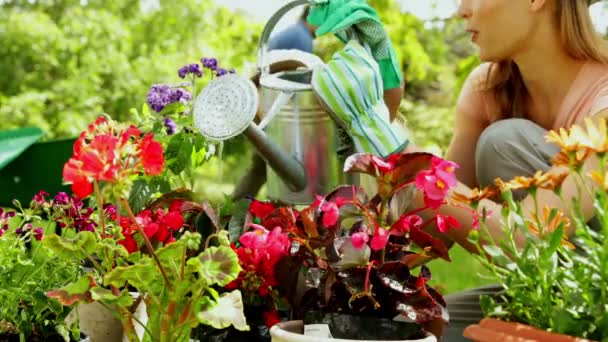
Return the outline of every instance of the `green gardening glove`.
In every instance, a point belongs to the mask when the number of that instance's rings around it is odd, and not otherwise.
[[[312,25],[318,27],[315,33],[319,36],[329,33],[334,33],[344,44],[355,37],[368,46],[374,59],[378,62],[385,90],[400,87],[403,80],[394,48],[375,10],[364,0],[310,0],[311,6],[307,21]]]

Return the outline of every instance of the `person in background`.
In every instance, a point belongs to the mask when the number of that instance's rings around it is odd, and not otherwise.
[[[305,7],[297,22],[285,29],[272,36],[268,43],[268,50],[297,50],[312,54],[315,28],[306,21],[309,11],[309,5]],[[266,183],[266,163],[262,157],[253,152],[249,168],[244,175],[238,182],[232,195],[232,199],[240,199],[246,196],[255,196],[263,185]],[[284,71],[297,67],[297,63],[292,61],[275,63],[270,65],[270,72],[273,73]],[[258,88],[260,75],[256,74],[251,79]],[[256,118],[260,118],[261,113],[257,113]]]
[[[271,37],[268,44],[268,50],[286,50],[293,49],[300,50],[305,52],[312,53],[313,48],[314,32],[315,28],[308,23],[306,19],[309,13],[309,8],[307,5],[298,20],[298,21],[284,30]]]
[[[459,183],[454,190],[468,195],[471,187],[485,187],[493,184],[495,178],[509,180],[517,176],[532,176],[536,171],[559,172],[557,168],[551,166],[551,159],[559,150],[557,146],[545,141],[548,131],[583,123],[584,118],[595,120],[608,117],[608,43],[594,30],[589,11],[590,0],[461,0],[458,13],[465,21],[473,42],[478,46],[480,60],[485,63],[473,70],[464,84],[456,108],[454,135],[445,158],[461,165],[456,173]],[[495,293],[501,289],[495,286],[445,296],[451,321],[444,337],[445,341],[465,341],[462,334],[464,328],[479,321],[483,317],[479,303],[479,295]],[[445,206],[440,208],[440,214],[454,216],[461,224],[461,228],[448,231],[448,237],[475,254],[475,249],[467,238],[473,226],[471,215],[463,209]],[[539,189],[537,195],[538,202],[570,214],[572,203],[569,199],[577,196],[575,181],[568,176],[562,187],[564,202],[551,191]],[[485,221],[496,242],[505,239],[501,225],[500,204],[484,199],[477,210],[495,213]],[[591,197],[582,197],[581,209],[588,221],[595,216]],[[534,213],[534,199],[521,193],[519,200],[526,214]],[[525,239],[520,233],[513,236],[518,246],[523,247]],[[590,159],[583,169],[597,168],[597,160]],[[412,206],[422,206],[422,198],[417,194]]]

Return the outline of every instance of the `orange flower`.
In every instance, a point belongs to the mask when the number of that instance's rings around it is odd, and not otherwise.
[[[566,233],[569,229],[571,224],[570,219],[566,217],[562,211],[558,209],[552,209],[547,206],[544,206],[542,215],[539,219],[540,223],[543,227],[542,230],[543,234],[549,233],[555,231],[559,226],[563,224],[564,232],[564,236],[562,240],[561,244],[570,248],[575,248],[573,244],[568,241]],[[537,222],[528,220],[526,223],[529,230],[534,234],[540,236],[540,232],[541,230],[537,223]]]
[[[469,205],[473,203],[478,203],[484,199],[492,199],[496,197],[499,193],[499,189],[494,186],[489,186],[491,187],[486,187],[482,189],[476,188],[472,189],[470,194],[467,195],[459,192],[454,192],[451,197],[454,201],[461,203]]]
[[[531,177],[517,176],[512,181],[505,182],[498,178],[495,181],[496,185],[500,188],[501,191],[511,190],[512,191],[524,189],[541,189],[554,190],[562,185],[563,182],[568,175],[568,173],[566,172],[558,174],[548,172],[538,171]]]
[[[590,156],[591,156],[592,150],[588,149],[584,149],[577,151],[572,151],[568,152],[562,151],[557,154],[552,160],[552,164],[555,166],[564,166],[569,167],[575,169],[579,169]]]

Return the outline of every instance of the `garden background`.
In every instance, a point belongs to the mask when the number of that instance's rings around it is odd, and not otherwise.
[[[100,113],[107,113],[120,120],[129,120],[134,108],[140,109],[150,86],[157,83],[171,83],[176,81],[178,67],[195,62],[202,56],[218,58],[222,66],[245,74],[250,73],[256,61],[257,45],[264,22],[256,22],[245,12],[223,7],[221,0],[201,0],[157,1],[136,0],[0,0],[0,130],[36,125],[46,132],[45,140],[75,136]],[[420,18],[410,13],[402,13],[400,4],[391,0],[370,0],[384,22],[401,60],[407,85],[400,111],[415,143],[439,154],[444,152],[451,138],[453,117],[453,105],[464,78],[478,62],[462,21],[455,18]],[[205,199],[220,204],[246,169],[251,150],[243,138],[235,138],[226,144],[222,160],[213,157],[198,173],[200,179],[195,190]],[[489,282],[480,274],[482,267],[461,249],[455,246],[451,251],[452,265],[439,260],[430,265],[434,277],[432,283],[445,294]],[[326,60],[341,46],[334,37],[322,37],[315,41],[315,52]],[[437,7],[452,0],[435,1]]]

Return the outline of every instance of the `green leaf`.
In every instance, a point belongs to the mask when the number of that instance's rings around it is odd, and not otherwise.
[[[133,296],[131,296],[127,289],[121,291],[119,295],[115,295],[112,291],[101,287],[96,287],[91,290],[91,295],[93,300],[97,301],[101,301],[107,304],[115,305],[121,307],[130,307],[134,301]]]
[[[235,203],[234,206],[233,213],[228,224],[228,230],[230,238],[230,242],[234,243],[237,242],[244,230],[246,218],[251,201],[247,199],[242,199]]]
[[[89,303],[93,301],[92,299],[90,289],[96,286],[95,282],[92,276],[88,275],[81,278],[77,281],[61,288],[56,290],[52,290],[47,292],[47,297],[57,299],[60,303],[67,306],[71,306],[77,302],[82,302]]]
[[[134,265],[128,266],[117,267],[105,275],[104,280],[104,284],[120,287],[124,286],[127,282],[136,288],[141,291],[157,289],[165,283],[156,265],[149,257],[141,260],[140,263]]]
[[[562,222],[554,231],[548,234],[548,244],[547,248],[542,251],[541,258],[545,260],[549,259],[553,255],[554,255],[560,246],[563,240],[564,236],[564,223]]]
[[[133,211],[136,212],[143,210],[147,203],[154,194],[159,192],[164,193],[170,191],[170,184],[165,180],[159,177],[155,177],[149,182],[144,179],[139,179],[134,182],[131,188],[128,201]]]
[[[228,247],[211,247],[200,253],[197,257],[189,259],[187,263],[189,269],[199,273],[202,278],[206,280],[210,284],[217,284],[223,287],[238,277],[241,269],[239,265],[238,257],[234,251]]]
[[[96,241],[94,233],[87,231],[81,231],[73,238],[67,238],[53,234],[45,236],[42,241],[44,246],[45,246],[60,256],[66,258],[84,259],[93,254],[96,248]]]
[[[199,305],[202,311],[197,313],[197,317],[201,323],[208,325],[217,329],[223,329],[232,325],[238,330],[243,331],[247,331],[250,329],[246,322],[246,318],[243,312],[243,304],[240,291],[236,290],[220,297],[217,302],[214,302],[207,297],[204,297]]]
[[[495,245],[485,245],[484,244],[483,249],[492,259],[492,263],[496,264],[500,266],[505,267],[513,262],[506,256],[501,248]]]
[[[174,174],[178,175],[187,168],[191,161],[190,160],[193,148],[185,133],[180,133],[173,135],[169,143],[165,152],[165,158],[167,162],[168,167]]]
[[[159,114],[161,116],[165,116],[170,114],[174,114],[181,113],[185,111],[185,104],[181,102],[176,102],[169,104],[163,108]]]

